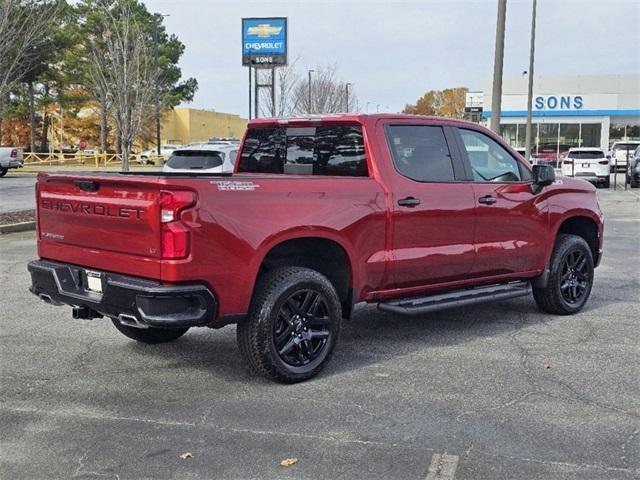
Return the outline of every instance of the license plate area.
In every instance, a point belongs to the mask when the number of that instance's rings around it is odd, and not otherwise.
[[[588,163],[582,163],[582,168],[589,168],[590,166],[590,164]]]
[[[101,293],[103,292],[103,285],[102,274],[99,272],[89,270],[85,270],[85,289],[92,292]]]

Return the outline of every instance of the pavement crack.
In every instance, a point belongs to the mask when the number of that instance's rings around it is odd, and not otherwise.
[[[533,389],[539,393],[557,398],[562,398],[579,402],[588,405],[611,411],[635,418],[640,418],[640,415],[634,412],[628,411],[620,407],[588,398],[576,389],[565,382],[556,378],[547,377],[543,378],[532,373],[529,363],[530,354],[524,345],[519,342],[517,337],[522,327],[520,327],[511,332],[508,336],[512,344],[516,347],[520,354],[520,365],[523,373]],[[543,388],[543,384],[550,385],[555,385],[557,394],[554,394],[547,389]],[[584,340],[595,335],[595,330],[592,325],[589,325],[589,332]],[[544,324],[548,322],[542,321],[538,323]]]
[[[37,409],[5,407],[5,411],[28,414],[46,415],[67,418],[81,418],[95,420],[134,422],[164,426],[172,426],[191,427],[244,434],[265,435],[274,435],[286,437],[292,437],[343,444],[352,444],[391,447],[398,447],[399,443],[392,443],[352,438],[344,438],[332,435],[324,435],[306,434],[294,432],[253,429],[246,428],[228,427],[220,425],[178,421],[149,419],[147,418],[117,416],[94,413],[85,413],[71,412],[62,410],[52,411],[46,411]]]
[[[495,406],[486,408],[481,408],[473,410],[466,411],[461,413],[456,417],[456,421],[461,421],[462,417],[482,412],[494,411],[509,407],[519,403],[525,400],[533,395],[540,394],[544,394],[544,392],[536,390],[526,392],[526,393],[514,399],[505,402]]]

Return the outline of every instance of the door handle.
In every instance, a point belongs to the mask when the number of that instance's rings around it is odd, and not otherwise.
[[[406,207],[413,208],[420,204],[421,203],[419,199],[410,196],[405,198],[401,199],[398,200],[398,205]]]
[[[481,197],[478,199],[479,203],[489,205],[491,205],[497,202],[497,200],[494,196],[490,195],[486,195],[486,196]]]

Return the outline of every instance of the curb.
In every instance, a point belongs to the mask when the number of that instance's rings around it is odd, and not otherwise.
[[[35,221],[31,221],[29,222],[23,222],[12,224],[0,225],[0,234],[4,234],[21,232],[35,230]]]

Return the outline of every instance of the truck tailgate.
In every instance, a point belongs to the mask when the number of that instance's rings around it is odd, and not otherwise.
[[[140,264],[146,265],[141,272],[151,277],[159,276],[161,249],[160,207],[159,203],[160,191],[157,177],[142,178],[110,175],[41,174],[38,179],[37,191],[39,251],[41,257],[98,268],[117,267],[119,271],[141,273]]]

